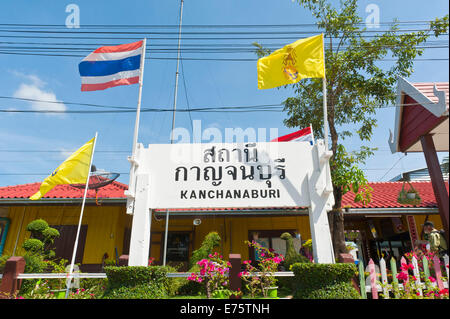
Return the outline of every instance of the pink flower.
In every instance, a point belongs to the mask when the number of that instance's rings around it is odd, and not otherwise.
[[[430,276],[428,278],[431,282],[435,282],[436,280],[434,277]]]
[[[413,270],[414,268],[415,267],[411,264],[408,264],[404,263],[401,265],[401,269],[404,271],[408,271],[408,269],[409,269]]]
[[[397,274],[396,278],[401,280],[406,281],[408,279],[408,275],[406,273],[402,272],[398,274]]]
[[[447,288],[445,288],[439,291],[439,293],[440,295],[447,294],[449,293]]]

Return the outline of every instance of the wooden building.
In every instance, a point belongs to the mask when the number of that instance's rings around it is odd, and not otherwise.
[[[287,231],[304,241],[311,238],[307,210],[298,206],[287,210],[274,207],[260,210],[223,209],[219,210],[171,210],[169,216],[169,225],[167,259],[169,263],[179,263],[185,267],[193,250],[198,248],[208,232],[217,231],[222,239],[219,249],[225,257],[230,253],[240,253],[243,259],[253,258],[253,254],[243,241],[252,239],[256,236],[268,246],[279,252],[284,253],[284,242],[279,238],[282,233]],[[416,205],[401,204],[397,202],[397,197],[403,186],[403,182],[382,182],[369,184],[373,188],[372,202],[367,205],[363,205],[353,202],[354,194],[348,193],[344,196],[343,203],[346,208],[345,217],[345,228],[348,233],[349,241],[354,239],[359,246],[365,261],[370,257],[376,259],[386,252],[398,255],[411,250],[411,238],[420,240],[424,220],[433,221],[439,229],[443,227],[441,221],[431,182],[411,182],[420,195],[422,201]],[[0,187],[0,221],[1,255],[23,255],[22,243],[31,235],[26,229],[27,224],[33,220],[41,218],[60,231],[60,236],[55,243],[57,256],[70,260],[72,253],[81,207],[83,191],[68,185],[58,185],[40,200],[32,201],[27,198],[38,190],[40,183]],[[120,255],[128,253],[132,216],[126,214],[126,198],[123,191],[128,187],[122,183],[115,182],[98,190],[98,195],[93,190],[89,190],[82,226],[76,262],[82,264],[82,270],[92,272],[101,270],[105,260],[116,260]],[[150,256],[155,259],[155,264],[162,264],[163,254],[166,210],[157,210],[152,213]],[[353,238],[350,233],[359,233],[359,238]],[[300,239],[296,239],[296,248],[300,247]]]

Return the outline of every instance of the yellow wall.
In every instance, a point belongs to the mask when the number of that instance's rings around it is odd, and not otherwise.
[[[169,231],[195,231],[194,242],[194,249],[198,248],[207,234],[212,231],[218,232],[222,240],[220,250],[226,259],[230,253],[239,253],[243,259],[248,259],[248,247],[244,242],[248,237],[248,231],[253,230],[298,230],[301,234],[303,240],[311,238],[309,224],[308,216],[266,217],[226,217],[219,216],[215,217],[201,217],[202,223],[198,226],[193,226],[193,218],[173,218],[169,220]],[[152,220],[152,232],[164,232],[165,226],[165,218],[160,221]],[[151,256],[158,260],[160,259],[161,250],[154,247],[151,252]]]
[[[197,249],[207,234],[212,231],[217,231],[222,239],[221,246],[217,249],[227,258],[229,253],[240,253],[243,259],[248,259],[248,248],[244,242],[248,237],[248,231],[253,230],[280,230],[287,229],[300,231],[303,239],[310,239],[309,221],[307,216],[269,217],[201,217],[202,223],[198,226],[193,226],[193,218],[177,218],[172,213],[169,224],[169,232],[178,231],[189,231],[193,233],[193,249]],[[124,236],[124,230],[131,227],[131,217],[125,213],[125,207],[117,206],[86,206],[83,217],[82,225],[88,225],[86,240],[82,264],[98,264],[102,262],[102,257],[105,252],[109,255],[109,259],[115,259],[115,248],[117,246],[119,257],[122,253]],[[11,222],[3,254],[12,255],[17,236],[19,234],[15,255],[22,255],[25,251],[21,248],[24,241],[29,238],[30,234],[26,229],[27,224],[38,218],[46,220],[50,225],[77,225],[80,213],[80,206],[15,206],[9,208],[9,217]],[[158,221],[152,218],[152,241],[163,241],[165,226],[165,218]],[[151,249],[151,257],[160,260],[162,245],[154,245]]]
[[[434,223],[435,228],[439,230],[444,228],[441,220],[440,215],[436,214],[434,215],[428,215],[428,221],[430,221]],[[419,236],[420,236],[426,217],[426,215],[414,215],[416,226]],[[407,230],[407,225],[406,228]]]
[[[207,234],[212,231],[217,231],[223,240],[218,250],[227,258],[229,253],[239,253],[244,260],[249,258],[249,250],[244,241],[248,239],[249,230],[298,230],[304,240],[311,238],[308,216],[293,216],[257,217],[253,216],[243,217],[224,217],[220,216],[212,217],[200,216],[202,223],[198,226],[193,226],[193,217],[179,218],[172,212],[169,225],[169,232],[180,231],[188,231],[193,233],[193,249],[197,249]],[[102,262],[102,257],[105,252],[109,255],[109,259],[115,259],[115,246],[120,257],[122,253],[125,227],[130,229],[132,216],[126,214],[124,206],[104,206],[86,206],[82,223],[88,227],[83,259],[83,264],[98,264]],[[45,220],[51,225],[77,225],[80,212],[80,206],[15,206],[9,208],[8,216],[11,222],[3,254],[12,255],[18,232],[19,234],[17,247],[15,255],[20,255],[24,253],[21,247],[24,241],[29,237],[30,233],[25,230],[27,224],[36,219],[41,218]],[[152,245],[151,256],[159,262],[160,259],[166,219],[162,218],[158,221],[152,218],[152,241],[160,241],[161,245]],[[433,221],[437,229],[441,229],[442,225],[439,214],[429,215],[428,220]],[[419,235],[426,215],[414,215]]]
[[[117,247],[119,255],[122,253],[124,231],[124,227],[126,216],[124,207],[116,206],[86,206],[83,216],[82,225],[88,225],[83,260],[83,264],[98,264],[102,262],[102,257],[105,252],[113,259],[115,255],[115,247]],[[78,225],[79,218],[81,209],[80,206],[15,206],[9,208],[9,212],[8,216],[11,220],[3,254],[12,255],[17,236],[19,234],[15,255],[22,255],[25,251],[21,248],[24,241],[29,238],[30,232],[26,231],[26,226],[32,221],[39,218],[46,220],[51,225]],[[19,233],[19,228],[22,222],[22,226]]]

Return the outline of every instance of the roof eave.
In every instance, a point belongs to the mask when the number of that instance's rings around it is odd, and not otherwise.
[[[82,198],[44,198],[37,200],[31,200],[28,198],[0,198],[0,206],[11,205],[40,205],[55,204],[78,205],[82,202]],[[102,198],[97,201],[103,204],[126,204],[126,198]],[[86,198],[86,204],[96,204],[96,198]]]
[[[349,208],[345,210],[345,215],[390,215],[398,213],[407,214],[439,214],[439,209],[436,207],[385,207],[381,208]]]

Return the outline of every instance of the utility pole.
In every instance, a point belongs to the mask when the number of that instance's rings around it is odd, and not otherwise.
[[[175,89],[174,93],[173,112],[172,127],[171,134],[170,143],[173,144],[173,136],[174,132],[175,120],[177,100],[178,89],[179,69],[179,65],[181,50],[181,38],[182,20],[183,8],[184,0],[181,0],[180,6],[179,23],[178,45],[177,60],[176,72],[175,79]],[[167,210],[166,215],[165,235],[164,246],[163,265],[166,266],[167,252],[168,229],[169,219],[169,210]]]

